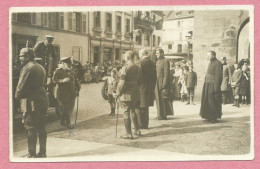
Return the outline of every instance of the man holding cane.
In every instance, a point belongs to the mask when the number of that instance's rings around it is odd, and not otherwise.
[[[125,56],[126,64],[122,67],[119,82],[117,89],[115,93],[113,93],[113,97],[117,99],[120,97],[120,101],[122,102],[122,106],[124,110],[124,122],[126,131],[126,135],[121,136],[121,138],[128,139],[133,139],[131,128],[131,121],[132,119],[135,129],[135,133],[133,134],[140,136],[141,132],[138,125],[136,112],[135,111],[139,103],[140,97],[139,87],[141,83],[142,75],[140,67],[136,65],[133,61],[134,57],[134,53],[131,51],[126,51]],[[131,114],[131,118],[130,120],[130,116]]]
[[[57,68],[53,76],[53,80],[58,86],[55,94],[57,99],[60,106],[61,111],[62,115],[61,119],[60,124],[65,126],[69,129],[73,128],[72,127],[70,123],[70,115],[73,111],[75,103],[75,99],[79,94],[80,86],[81,88],[80,83],[74,71],[73,71],[71,65],[72,67],[71,57],[66,57],[61,59],[62,66],[61,68]]]

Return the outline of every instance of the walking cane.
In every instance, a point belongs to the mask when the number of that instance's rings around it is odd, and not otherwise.
[[[76,113],[75,124],[76,124],[78,113],[78,108],[79,100],[79,96],[77,96],[77,108]]]
[[[118,121],[119,107],[119,102],[117,98],[116,100],[116,105],[117,111],[116,124],[116,131],[115,138],[117,138],[117,127]]]

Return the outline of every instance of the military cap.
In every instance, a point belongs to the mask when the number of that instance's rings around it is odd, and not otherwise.
[[[62,58],[61,58],[60,62],[71,63],[71,57],[64,57]]]
[[[32,48],[31,48],[25,47],[27,48],[22,48],[20,51],[20,55],[19,56],[21,57],[25,55],[27,55],[34,56],[34,52]]]
[[[46,35],[45,38],[54,39],[54,37],[50,35]]]

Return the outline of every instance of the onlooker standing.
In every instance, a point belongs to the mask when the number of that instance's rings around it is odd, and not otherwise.
[[[188,68],[189,67],[185,66],[182,68],[183,71],[182,75],[181,75],[179,80],[181,84],[181,91],[180,89],[181,101],[184,102],[185,102],[185,101],[187,98],[188,91],[186,85],[185,81],[186,77],[186,73],[188,72]]]
[[[139,56],[141,60],[136,64],[141,67],[142,75],[142,79],[140,87],[140,106],[136,111],[138,118],[138,123],[140,128],[146,129],[148,128],[149,120],[149,107],[154,105],[154,92],[156,80],[156,69],[155,65],[150,59],[148,56],[148,52],[144,49],[143,49],[139,51]]]
[[[172,97],[170,91],[170,86],[171,88],[170,81],[170,66],[169,62],[164,56],[164,51],[161,49],[159,49],[157,55],[158,59],[156,63],[157,81],[156,80],[155,95],[156,99],[157,111],[158,120],[163,120],[167,119],[167,115],[173,115]]]
[[[249,85],[249,74],[248,76],[246,67],[243,66],[242,69],[242,76],[240,89],[239,93],[242,97],[242,104],[248,104],[247,95],[248,95]]]
[[[231,85],[233,92],[234,100],[234,104],[233,106],[239,107],[239,93],[242,77],[243,74],[237,63],[235,64],[234,65],[235,70],[234,72],[231,79]]]
[[[156,64],[157,59],[156,55],[156,51],[154,48],[151,53],[149,55],[150,60],[155,64]]]
[[[110,103],[111,110],[111,114],[110,112],[109,116],[114,116],[115,114],[115,110],[116,104],[114,96],[113,98],[113,93],[116,89],[118,83],[117,78],[117,70],[114,68],[113,70],[112,68],[111,75],[112,76],[108,77],[107,82],[108,91],[107,89],[108,98],[108,102]]]
[[[222,97],[222,101],[223,105],[227,104],[227,94],[229,90],[230,87],[229,87],[231,79],[231,70],[229,66],[226,61],[226,57],[222,57],[221,60],[221,62],[223,66],[223,78],[221,86]]]
[[[207,72],[205,78],[202,94],[201,104],[200,115],[202,118],[206,119],[214,124],[217,120],[217,118],[221,118],[222,112],[221,95],[221,91],[220,89],[222,81],[222,63],[218,60],[216,58],[216,53],[213,51],[209,51],[207,55],[208,58],[210,62],[208,66]]]
[[[34,61],[34,54],[33,49],[27,48],[23,48],[20,52],[20,60],[24,66],[21,71],[19,81],[16,90],[15,94],[15,98],[20,101],[21,105],[21,109],[23,113],[23,120],[24,126],[27,130],[28,148],[28,152],[27,158],[42,157],[46,157],[46,145],[47,135],[45,129],[45,122],[46,114],[48,106],[48,99],[46,91],[44,87],[45,78],[46,74],[44,68],[39,64]],[[36,156],[37,133],[39,137],[40,151]]]
[[[246,94],[245,100],[246,104],[249,104],[250,100],[250,70],[249,63],[249,59],[245,59],[244,61],[244,65],[242,66],[242,70],[246,75],[248,77],[247,86],[245,90]]]
[[[176,65],[175,66],[175,75],[174,73],[175,83],[174,98],[178,100],[181,98],[180,94],[181,86],[181,82],[179,80],[182,75],[183,72],[182,69],[181,69],[179,64],[178,64]]]
[[[194,102],[194,92],[197,85],[197,76],[196,72],[193,71],[193,67],[191,64],[189,67],[189,72],[186,73],[185,83],[188,91],[188,100],[187,104],[190,104],[195,105]]]

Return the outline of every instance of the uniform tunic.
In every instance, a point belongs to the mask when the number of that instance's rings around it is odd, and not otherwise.
[[[172,98],[165,99],[162,95],[162,91],[165,90],[169,92],[171,91],[170,86],[171,88],[170,75],[170,66],[169,62],[166,58],[162,57],[164,58],[159,58],[156,63],[157,81],[156,80],[155,93],[157,109],[157,116],[160,117],[165,117],[168,115],[173,115],[173,109],[172,102]]]
[[[211,61],[210,61],[207,72],[205,78],[202,94],[201,104],[200,115],[202,118],[209,119],[209,120],[214,119],[221,118],[222,113],[221,96],[221,92],[220,88],[222,81],[222,64],[219,60],[215,59]]]
[[[40,148],[40,153],[46,153],[46,141],[47,135],[45,129],[45,119],[48,106],[48,99],[46,91],[44,87],[45,73],[44,68],[40,65],[33,61],[29,61],[26,65],[21,72],[19,81],[16,89],[15,98],[20,101],[21,105],[21,109],[24,114],[23,118],[24,126],[27,130],[28,144],[29,153],[32,155],[36,155],[37,132],[39,136]]]
[[[78,80],[76,75],[73,70],[63,68],[59,68],[54,72],[53,79],[54,83],[55,83],[59,86],[57,86],[55,94],[57,99],[59,103],[61,108],[61,112],[63,113],[63,118],[65,118],[61,120],[66,120],[66,121],[69,125],[69,116],[72,112],[74,108],[76,93],[77,92],[80,90],[80,83]],[[70,81],[68,82],[63,83],[62,80],[65,78],[70,78]]]

